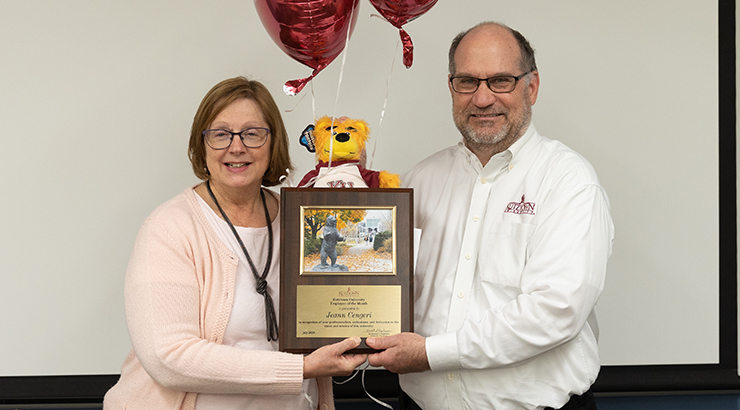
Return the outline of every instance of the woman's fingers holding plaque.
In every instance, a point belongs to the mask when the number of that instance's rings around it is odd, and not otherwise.
[[[355,368],[364,363],[367,358],[367,354],[347,354],[346,352],[359,346],[361,339],[358,337],[350,337],[334,344],[324,346],[316,350],[312,353],[304,357],[303,374],[305,379],[328,376],[342,376],[349,375]]]

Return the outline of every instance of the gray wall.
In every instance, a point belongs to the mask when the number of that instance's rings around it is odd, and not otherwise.
[[[371,125],[377,148],[372,167],[402,173],[419,160],[459,140],[450,115],[450,96],[446,85],[447,47],[454,34],[482,20],[500,20],[522,31],[536,47],[541,77],[540,97],[534,108],[534,121],[543,135],[563,141],[591,160],[609,194],[617,235],[607,285],[598,307],[603,361],[606,365],[716,363],[718,359],[718,324],[717,3],[695,0],[631,0],[600,2],[585,0],[441,0],[428,13],[405,26],[415,44],[415,62],[409,70],[402,67],[397,30],[379,18],[368,0],[361,0],[357,25],[348,46],[341,87],[342,55],[301,94],[292,98],[281,93],[284,81],[308,76],[311,70],[286,56],[271,40],[257,17],[253,1],[198,1],[0,0],[0,161],[6,171],[0,216],[0,310],[2,317],[0,376],[117,373],[130,346],[123,313],[122,284],[126,264],[140,222],[159,204],[197,182],[185,154],[189,129],[197,104],[211,86],[225,78],[243,74],[264,82],[277,98],[292,138],[291,154],[296,165],[296,181],[313,166],[313,157],[298,144],[299,133],[317,115],[344,115],[363,118]]]

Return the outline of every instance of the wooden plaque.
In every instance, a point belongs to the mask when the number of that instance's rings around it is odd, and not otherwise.
[[[347,337],[356,336],[363,338],[362,344],[351,352],[365,353],[374,351],[365,344],[364,338],[413,331],[413,193],[412,189],[350,188],[281,188],[281,245],[279,347],[281,351],[296,353],[309,353],[322,346],[337,342]]]

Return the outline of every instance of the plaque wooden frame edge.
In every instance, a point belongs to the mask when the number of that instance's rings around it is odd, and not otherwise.
[[[349,284],[366,285],[401,285],[401,332],[413,332],[413,264],[414,258],[413,247],[413,190],[406,188],[281,188],[281,227],[279,329],[279,350],[291,353],[310,353],[322,346],[340,341],[344,338],[325,337],[309,338],[297,338],[295,314],[288,313],[297,311],[296,290],[298,285],[345,285]],[[299,275],[302,257],[300,243],[303,239],[302,228],[297,233],[295,227],[302,227],[301,215],[301,206],[320,207],[372,207],[377,206],[396,207],[395,233],[396,237],[396,275]],[[359,347],[350,351],[352,353],[367,353],[375,351],[366,345],[364,339]]]

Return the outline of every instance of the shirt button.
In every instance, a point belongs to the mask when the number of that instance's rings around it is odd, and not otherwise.
[[[479,217],[477,216],[475,216],[471,219],[475,222],[478,222],[479,221]]]
[[[484,184],[488,181],[487,180],[484,176],[484,178],[481,178],[481,183]]]
[[[465,256],[466,259],[469,260],[473,257],[472,256],[470,253],[467,253]]]
[[[455,375],[452,373],[448,373],[447,377],[449,380],[453,380],[455,379]]]
[[[459,298],[464,298],[464,292],[459,292],[458,295]]]
[[[512,165],[514,164],[509,164],[508,168],[510,169],[508,170],[512,170],[514,166]]]

